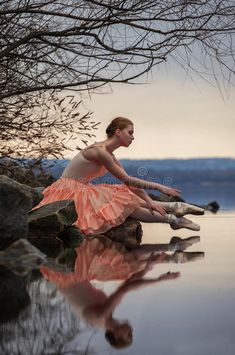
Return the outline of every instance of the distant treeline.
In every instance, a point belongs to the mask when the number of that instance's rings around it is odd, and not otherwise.
[[[235,183],[235,169],[217,170],[199,170],[201,171],[193,170],[189,170],[185,169],[184,171],[180,170],[173,169],[169,170],[165,170],[149,169],[147,174],[143,176],[139,176],[138,168],[126,167],[126,171],[131,175],[137,177],[143,178],[150,181],[154,180],[159,180],[159,183],[172,183],[170,182],[179,183]]]
[[[209,183],[213,184],[220,183],[228,183],[235,184],[235,159],[223,158],[207,158],[203,159],[187,159],[145,160],[119,160],[129,175],[150,181],[153,181],[168,185],[172,183],[177,184],[185,183],[196,184]],[[69,160],[48,161],[44,164],[51,167],[45,170],[49,172],[57,179],[62,173]],[[114,178],[111,174],[106,174],[104,177],[95,179],[94,181],[99,183],[104,182],[118,183],[118,180]]]

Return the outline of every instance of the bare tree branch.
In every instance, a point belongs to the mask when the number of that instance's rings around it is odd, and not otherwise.
[[[174,0],[160,1],[150,0],[144,1],[124,0],[86,1],[68,0],[64,1],[56,0],[22,0],[16,1],[10,0],[1,2],[0,17],[1,30],[0,39],[0,99],[42,90],[73,88],[73,90],[89,90],[111,82],[132,82],[155,65],[176,57],[178,62],[187,70],[188,60],[187,56],[181,60],[184,50],[178,55],[180,48],[186,47],[192,48],[196,45],[204,55],[204,60],[199,64],[206,69],[208,63],[212,58],[214,66],[222,69],[223,78],[232,83],[231,73],[234,73],[234,52],[233,37],[235,29],[235,10],[234,1],[224,0]]]

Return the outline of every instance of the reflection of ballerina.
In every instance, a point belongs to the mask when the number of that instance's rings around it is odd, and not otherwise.
[[[143,222],[152,222],[169,223],[172,229],[186,228],[192,230],[199,230],[200,226],[183,217],[186,214],[204,214],[204,209],[184,203],[176,202],[163,202],[153,201],[143,189],[150,189],[157,190],[168,195],[176,197],[180,194],[179,190],[173,189],[160,184],[133,177],[128,175],[114,155],[113,151],[122,146],[129,147],[134,138],[134,129],[133,124],[129,119],[118,117],[112,121],[106,130],[107,135],[107,139],[101,142],[90,145],[77,154],[71,161],[65,169],[60,179],[44,190],[44,198],[36,208],[49,203],[60,200],[70,199],[74,200],[78,218],[75,223],[85,234],[96,233],[103,233],[111,228],[121,224],[129,216]],[[120,180],[123,184],[99,184],[95,185],[90,182],[93,178],[103,175],[109,171],[112,175]]]
[[[100,240],[93,238],[86,238],[76,250],[77,256],[74,272],[62,273],[43,266],[41,269],[43,276],[56,284],[72,307],[75,313],[80,315],[92,326],[105,329],[105,337],[114,347],[122,347],[130,345],[132,341],[132,329],[127,321],[123,322],[113,318],[113,313],[115,308],[121,301],[124,295],[128,292],[153,283],[177,278],[180,273],[166,273],[155,279],[143,279],[144,275],[151,269],[155,263],[168,262],[177,262],[176,257],[163,253],[155,252],[149,249],[138,250],[139,248],[133,252],[127,252],[121,244],[113,242],[104,237]],[[107,281],[108,280],[126,280],[115,292],[108,296],[102,291],[97,289],[92,285],[91,280]],[[161,249],[155,246],[155,251]],[[177,240],[177,244],[181,241]]]

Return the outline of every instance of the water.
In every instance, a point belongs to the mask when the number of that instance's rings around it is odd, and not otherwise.
[[[142,354],[153,355],[157,354],[164,355],[205,355],[209,354],[220,355],[235,355],[235,341],[234,337],[235,319],[233,310],[235,306],[235,265],[234,261],[235,243],[234,239],[235,231],[235,209],[220,212],[215,215],[208,212],[203,216],[194,216],[193,220],[201,225],[200,241],[187,249],[187,251],[201,251],[205,253],[205,257],[194,262],[182,263],[158,263],[151,271],[146,274],[144,278],[155,278],[169,271],[180,272],[180,277],[175,279],[152,284],[126,293],[114,310],[113,314],[115,319],[128,320],[133,329],[133,344],[125,349],[118,350],[111,347],[105,339],[103,329],[95,329],[85,323],[83,318],[74,311],[69,303],[65,301],[64,295],[51,283],[36,275],[33,279],[16,277],[24,283],[30,299],[26,308],[21,311],[15,320],[0,325],[1,342],[0,347],[0,355],[29,354],[35,355],[44,354],[59,354],[63,355],[84,354],[122,354],[135,355]],[[156,224],[143,224],[143,243],[169,243],[171,236],[177,236],[185,238],[196,234],[186,230],[174,232],[166,225]],[[108,295],[116,290],[121,281],[109,282],[101,282],[95,281],[95,286],[102,289]],[[13,294],[12,301],[17,294],[18,285]]]
[[[198,185],[184,184],[180,184],[179,187],[182,193],[182,197],[187,201],[197,204],[206,204],[212,201],[216,200],[220,206],[220,210],[230,210],[235,208],[235,185],[225,184],[202,184]]]

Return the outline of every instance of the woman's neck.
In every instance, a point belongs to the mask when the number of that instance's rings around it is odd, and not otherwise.
[[[107,139],[101,142],[99,142],[99,144],[103,144],[107,150],[110,154],[115,150],[120,147],[120,143],[112,139]]]

